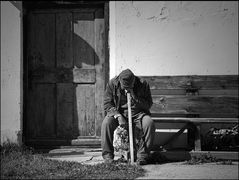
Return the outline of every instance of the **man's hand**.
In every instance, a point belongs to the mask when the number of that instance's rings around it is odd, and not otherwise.
[[[118,114],[118,116],[117,114],[115,118],[118,120],[119,125],[122,127],[126,127],[126,123],[127,123],[124,117],[120,114]]]
[[[134,89],[129,89],[125,91],[127,92],[125,93],[130,93],[131,99],[131,104],[132,106],[136,104],[137,104],[138,101],[136,96],[133,90]]]
[[[136,100],[136,96],[133,90],[134,89],[127,89],[126,92],[129,93],[130,93],[131,97],[131,99]]]

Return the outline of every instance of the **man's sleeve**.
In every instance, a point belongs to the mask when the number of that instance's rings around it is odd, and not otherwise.
[[[136,99],[136,103],[138,107],[147,111],[150,109],[153,103],[151,93],[149,84],[145,81],[143,83],[144,92],[143,90],[144,94],[144,96],[141,96]]]
[[[114,104],[113,89],[113,84],[112,86],[111,82],[109,82],[106,87],[106,89],[104,97],[104,109],[106,112],[108,116],[113,116],[120,113],[117,110],[115,102]]]

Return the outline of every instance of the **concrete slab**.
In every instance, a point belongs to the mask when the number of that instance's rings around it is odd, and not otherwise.
[[[101,152],[85,152],[82,154],[74,154],[62,155],[58,155],[47,157],[49,159],[54,160],[67,161],[71,161],[78,162],[84,164],[94,165],[95,164],[102,163],[104,162],[102,156],[101,157]]]
[[[104,161],[102,157],[102,153],[101,149],[81,148],[69,148],[67,149],[55,149],[50,151],[49,153],[45,154],[45,156],[47,159],[65,161],[71,161],[78,162],[83,164],[94,165],[99,163],[103,163]],[[116,160],[120,158],[121,157],[119,153],[115,153],[115,157],[114,160]]]
[[[171,163],[167,163],[155,165],[148,165],[142,166],[146,171],[146,173],[144,177],[136,178],[139,179],[238,179],[238,162],[233,162],[232,165],[222,165],[215,163],[206,163],[198,165],[186,165],[185,162],[175,162]]]
[[[215,163],[206,163],[197,165],[193,165],[185,164],[186,161],[179,162],[175,162],[158,164],[151,164],[142,166],[142,168],[146,170],[145,176],[137,179],[238,179],[238,161],[233,161],[231,165],[226,165]],[[77,149],[74,148],[70,150],[62,150],[60,149],[52,151],[45,155],[48,159],[64,161],[72,161],[82,163],[82,164],[93,165],[104,162],[101,153],[101,149],[81,149],[77,148]],[[121,157],[119,153],[115,153],[115,161]]]

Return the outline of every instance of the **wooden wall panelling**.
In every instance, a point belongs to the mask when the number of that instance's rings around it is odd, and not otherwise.
[[[96,52],[95,56],[96,61],[95,65],[96,73],[96,81],[95,88],[96,86],[95,97],[95,109],[96,115],[95,119],[96,127],[96,136],[100,137],[101,131],[101,126],[104,116],[104,109],[103,105],[104,99],[105,76],[105,65],[104,67],[105,61],[105,25],[104,14],[103,9],[100,9],[95,12],[95,52]]]
[[[94,14],[91,12],[74,12],[73,17],[73,26],[74,30],[73,37],[74,59],[74,63],[76,67],[81,68],[94,68],[95,61],[94,52],[94,45],[95,41],[94,36]]]
[[[73,45],[72,30],[73,30],[72,25],[72,13],[68,12],[64,12],[66,13],[56,13],[56,30],[57,28],[56,35],[56,57],[57,61],[56,62],[56,67],[58,68],[62,67],[67,68],[72,68],[73,66],[73,50],[72,43]]]
[[[57,136],[59,138],[70,138],[74,137],[74,124],[73,120],[74,104],[74,91],[75,93],[74,87],[72,83],[73,79],[72,73],[73,63],[73,49],[72,45],[73,41],[72,34],[72,13],[68,12],[55,12],[56,20],[56,60],[55,79],[55,83],[57,83],[57,88],[56,92],[57,96],[57,100],[56,104],[57,110],[56,114],[57,118],[56,122]]]
[[[57,110],[57,122],[56,126],[57,130],[57,137],[60,138],[72,138],[77,136],[74,126],[75,125],[73,116],[74,108],[74,91],[75,91],[72,83],[60,83],[58,84],[57,85],[57,104],[56,102]]]
[[[76,88],[76,97],[77,103],[76,101],[77,114],[75,114],[76,122],[79,122],[78,127],[80,136],[90,136],[95,135],[95,97],[95,86],[93,85],[82,84],[78,84]]]
[[[54,34],[55,28],[54,24],[55,18],[54,14],[41,14],[33,13],[30,17],[30,23],[36,28],[32,29],[30,28],[29,36],[30,34],[29,40],[31,41],[29,46],[28,46],[30,53],[28,54],[30,54],[28,58],[30,58],[29,63],[31,69],[34,70],[38,68],[43,66],[46,67],[54,67],[55,61],[55,38]],[[41,43],[43,38],[45,43]]]
[[[54,14],[44,14],[32,13],[28,18],[29,25],[28,28],[28,45],[27,49],[28,53],[27,58],[29,71],[29,82],[27,91],[28,95],[27,103],[27,133],[31,138],[48,137],[55,137],[56,134],[55,129],[55,114],[54,116],[55,109],[54,104],[55,100],[55,84],[52,84],[46,81],[41,83],[37,83],[32,76],[35,72],[42,70],[40,68],[53,68],[55,64],[55,37],[53,32],[55,32],[55,25],[54,27],[55,18]]]
[[[33,83],[31,89],[29,92],[29,96],[27,104],[28,104],[27,119],[28,121],[27,126],[28,134],[32,139],[41,137],[39,138],[49,137],[54,138],[56,134],[55,129],[55,103],[54,105],[55,99],[55,85],[53,84],[39,84]]]

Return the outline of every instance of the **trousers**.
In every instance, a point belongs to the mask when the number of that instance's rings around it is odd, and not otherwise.
[[[150,151],[152,148],[154,140],[155,130],[155,126],[153,121],[149,115],[143,115],[145,116],[141,116],[132,118],[133,125],[134,139],[134,148],[135,150],[137,146],[136,155],[137,159],[146,158],[148,158]],[[115,118],[110,116],[106,116],[103,121],[102,123],[101,130],[101,138],[102,156],[104,159],[109,157],[113,159],[114,157],[113,136],[114,130],[119,126],[118,122]]]

